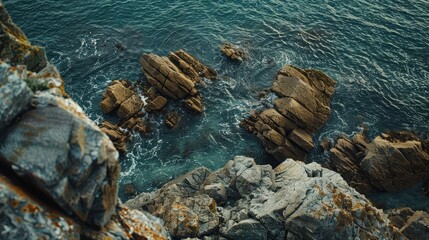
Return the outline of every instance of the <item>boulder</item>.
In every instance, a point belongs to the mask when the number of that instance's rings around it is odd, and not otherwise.
[[[165,123],[168,127],[173,128],[176,126],[180,119],[180,118],[179,114],[178,114],[174,112],[168,114],[166,119],[165,122]]]
[[[1,61],[0,62],[0,98],[2,103],[0,105],[0,133],[7,125],[11,123],[13,119],[28,108],[30,104],[33,94],[31,90],[27,85],[25,81],[27,73],[24,67],[15,68]]]
[[[115,80],[111,82],[109,86],[106,90],[102,97],[102,102],[101,100],[100,106],[104,114],[107,114],[117,109],[127,100],[131,97],[136,94],[132,88],[131,89],[131,84],[129,81],[125,80]]]
[[[181,205],[182,210],[183,221],[193,223],[181,226],[194,226],[190,229],[182,227],[179,236],[174,229],[178,227],[169,227],[173,237],[195,237],[196,232],[195,228],[197,219],[200,227],[197,237],[211,239],[320,239],[405,239],[397,228],[393,227],[383,211],[372,206],[371,202],[347,185],[340,175],[315,163],[308,164],[288,159],[274,169],[268,165],[257,165],[253,159],[239,156],[229,162],[221,169],[211,172],[204,168],[199,168],[184,175],[166,184],[162,188],[151,193],[143,193],[124,204],[131,208],[140,209],[145,209],[163,218],[168,227],[171,221],[169,214],[176,214],[176,210],[171,213],[171,206]],[[212,219],[204,225],[202,221],[203,216],[207,220]],[[201,231],[201,226],[206,226],[207,231]]]
[[[230,43],[224,43],[220,48],[221,53],[230,59],[236,61],[240,62],[246,59],[247,59],[247,55],[245,51],[242,49],[235,46]]]
[[[205,78],[212,79],[216,79],[216,72],[212,69],[204,65],[194,57],[182,50],[171,52],[168,57],[162,57],[152,53],[143,55],[140,61],[142,70],[150,84],[160,92],[163,96],[177,100],[186,98],[185,105],[198,112],[202,112],[203,109],[201,99],[196,88],[196,84],[200,82]]]
[[[22,65],[26,66],[29,71],[38,72],[44,68],[48,65],[48,61],[44,49],[40,47],[31,45],[28,39],[18,26],[13,23],[9,15],[2,2],[0,2],[0,40],[1,44],[0,53],[0,59],[8,63],[13,66]]]
[[[42,192],[51,198],[69,214],[74,214],[82,221],[95,226],[104,226],[110,219],[114,212],[117,201],[117,180],[119,176],[119,166],[117,152],[108,138],[83,112],[81,108],[70,99],[65,99],[50,91],[36,92],[32,100],[33,108],[24,113],[18,121],[9,126],[0,139],[0,156],[6,165],[11,165],[15,172],[24,179],[37,187]]]
[[[79,239],[80,227],[70,218],[59,213],[55,210],[50,208],[46,205],[40,203],[33,197],[22,191],[19,187],[15,185],[7,179],[0,175],[0,239]]]
[[[417,211],[409,218],[406,224],[402,227],[401,231],[403,235],[409,239],[418,240],[425,240],[429,238],[429,214],[423,211]]]
[[[410,208],[406,207],[404,208],[390,209],[386,211],[386,214],[388,214],[388,217],[392,224],[394,226],[399,229],[400,229],[405,226],[405,225],[410,217],[414,215],[415,211],[414,211]]]
[[[103,121],[101,125],[99,126],[101,131],[107,135],[113,143],[116,149],[121,153],[125,153],[127,149],[126,147],[127,141],[128,141],[130,137],[129,133],[126,132],[122,130],[117,126],[107,121]]]
[[[413,187],[429,178],[429,152],[426,147],[427,141],[420,138],[413,133],[404,131],[400,132],[394,131],[382,134],[369,143],[362,134],[357,134],[351,139],[344,136],[339,137],[334,146],[330,151],[330,157],[326,165],[329,168],[340,173],[347,182],[361,193],[368,194],[380,191],[394,192]]]
[[[165,97],[161,96],[156,96],[154,99],[149,102],[148,103],[145,107],[145,110],[149,112],[156,111],[158,111],[162,109],[167,103],[167,99]]]
[[[305,160],[307,153],[314,148],[312,136],[328,119],[330,114],[330,105],[331,97],[334,91],[335,81],[320,71],[311,69],[302,69],[289,65],[285,65],[278,73],[271,89],[277,98],[273,102],[273,108],[268,108],[261,111],[252,113],[248,118],[243,120],[241,124],[245,129],[255,134],[261,141],[267,152],[274,156],[277,160],[282,161],[289,157],[299,160]]]

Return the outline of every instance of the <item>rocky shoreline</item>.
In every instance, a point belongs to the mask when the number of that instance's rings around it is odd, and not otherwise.
[[[242,239],[427,239],[429,235],[429,213],[405,208],[384,211],[375,207],[364,195],[380,191],[396,191],[414,186],[429,179],[429,143],[411,132],[396,132],[384,133],[369,143],[362,133],[352,138],[340,137],[329,150],[330,158],[324,166],[314,163],[305,164],[306,154],[314,148],[313,135],[329,118],[331,98],[334,92],[335,81],[320,71],[289,66],[282,67],[275,79],[271,91],[275,96],[271,107],[254,113],[242,122],[243,126],[258,137],[265,149],[281,163],[277,166],[259,165],[250,157],[237,156],[222,168],[214,171],[201,167],[171,181],[153,192],[143,193],[123,204],[118,198],[119,152],[125,152],[130,131],[147,134],[151,128],[143,119],[143,115],[159,112],[171,101],[182,101],[194,114],[204,111],[203,98],[196,88],[206,79],[217,79],[217,72],[182,50],[171,52],[167,58],[150,53],[141,57],[142,70],[150,86],[125,80],[112,81],[103,96],[100,106],[104,114],[116,114],[119,123],[104,122],[97,126],[65,92],[60,74],[47,59],[43,48],[31,45],[24,33],[15,25],[1,2],[0,4],[0,160],[0,239],[7,239]],[[233,60],[242,61],[246,59],[245,51],[230,44],[222,46],[222,53]],[[166,124],[173,128],[181,117],[172,112],[167,114]]]

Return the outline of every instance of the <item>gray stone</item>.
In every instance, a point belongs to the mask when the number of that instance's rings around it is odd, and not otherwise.
[[[0,97],[1,101],[0,108],[0,134],[7,125],[11,123],[14,118],[28,108],[32,98],[33,94],[31,90],[24,81],[27,76],[27,72],[25,67],[21,67],[17,68],[11,66],[1,61],[0,62]]]
[[[119,174],[118,154],[110,141],[93,122],[88,119],[77,105],[71,100],[56,96],[49,92],[38,92],[32,100],[35,108],[24,113],[20,120],[8,128],[0,144],[0,155],[7,163],[12,165],[15,172],[26,180],[36,185],[39,189],[57,202],[66,212],[75,214],[83,221],[93,225],[102,226],[108,222],[115,211],[117,188],[117,181]]]

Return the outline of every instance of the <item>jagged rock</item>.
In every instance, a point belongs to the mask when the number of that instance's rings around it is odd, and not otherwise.
[[[388,217],[392,224],[393,225],[397,228],[400,229],[406,224],[408,220],[415,212],[410,208],[399,208],[397,209],[388,209],[390,210],[386,211],[386,214],[388,214]]]
[[[174,112],[168,114],[166,119],[165,122],[168,127],[173,128],[174,128],[179,121],[180,120],[180,116],[176,113]]]
[[[18,187],[2,176],[0,174],[0,239],[79,239],[79,226],[74,223],[73,220],[61,214],[54,210],[50,209],[45,205],[41,205]]]
[[[2,2],[0,0],[0,40],[1,44],[0,53],[0,59],[14,66],[21,65],[25,65],[29,71],[37,72],[41,70],[48,65],[48,61],[44,49],[40,47],[31,45],[28,39],[18,26],[15,25],[12,21]]]
[[[146,111],[150,112],[154,111],[158,111],[162,109],[167,103],[167,99],[162,96],[156,96],[155,98],[148,103],[145,107]]]
[[[281,161],[289,157],[299,160],[305,160],[307,153],[313,149],[314,145],[312,139],[312,134],[316,131],[326,122],[329,117],[330,111],[330,100],[334,90],[335,82],[323,73],[317,70],[307,69],[302,69],[292,66],[287,65],[279,71],[271,89],[277,97],[273,102],[274,108],[269,108],[259,112],[255,112],[250,116],[242,121],[241,125],[247,130],[255,134],[261,141],[266,150],[277,159]]]
[[[126,129],[127,129],[130,131],[136,131],[140,133],[141,134],[149,134],[151,130],[151,125],[149,121],[143,121],[142,115],[144,114],[142,112],[138,112],[138,113],[124,122],[119,124],[121,128]]]
[[[14,118],[28,108],[32,98],[33,94],[31,90],[27,85],[24,79],[26,79],[26,72],[25,67],[17,67],[19,68],[11,67],[5,63],[0,61],[0,97],[1,101],[0,108],[0,132],[9,124],[11,123]]]
[[[186,105],[189,109],[194,110],[197,112],[202,113],[204,105],[203,107],[201,96],[197,95],[186,99],[185,98],[184,104],[185,102],[185,107]]]
[[[230,43],[225,43],[221,46],[220,50],[224,55],[232,60],[238,61],[240,62],[247,58],[247,55],[243,49],[234,46]]]
[[[125,240],[142,239],[165,240],[169,240],[170,238],[163,225],[163,221],[143,211],[133,210],[122,206],[117,209],[116,213],[103,229],[99,230],[95,230],[90,228],[84,227],[81,234],[86,239],[102,240],[111,239]]]
[[[392,226],[384,213],[372,206],[366,198],[347,185],[340,175],[315,163],[305,165],[304,163],[288,159],[274,169],[267,165],[257,165],[252,158],[238,157],[227,163],[224,168],[211,172],[204,168],[199,168],[184,175],[151,193],[143,193],[126,203],[129,207],[139,209],[146,209],[155,214],[164,213],[160,215],[166,222],[168,227],[170,219],[165,219],[165,212],[174,202],[185,206],[188,214],[193,213],[200,218],[199,222],[201,227],[201,216],[207,217],[209,212],[212,216],[206,219],[219,219],[216,227],[212,220],[210,231],[199,232],[198,237],[234,239],[371,239],[405,239],[398,230]],[[201,211],[201,204],[187,204],[199,198],[208,201],[204,206],[209,205],[209,199],[216,201],[210,195],[214,196],[218,195],[221,202],[217,202],[217,211]],[[180,237],[195,237],[195,230],[192,234],[186,235],[181,234]],[[226,194],[227,202],[222,196]],[[221,193],[217,190],[224,188]]]
[[[367,194],[379,191],[386,191],[390,192],[397,191],[412,187],[420,183],[429,178],[429,154],[428,149],[423,145],[428,144],[423,140],[419,139],[414,133],[404,132],[394,132],[384,133],[377,137],[369,144],[362,134],[355,135],[352,140],[344,136],[338,138],[335,145],[330,151],[330,157],[327,166],[335,171],[339,172],[343,177],[347,181],[360,192]]]
[[[113,143],[115,147],[119,152],[124,153],[126,152],[126,144],[130,137],[129,133],[126,132],[122,130],[117,126],[107,121],[103,121],[103,123],[99,126],[101,131],[105,133],[110,139]]]
[[[70,99],[65,99],[55,94],[51,91],[36,92],[32,101],[34,109],[28,111],[23,114],[19,121],[11,125],[2,135],[0,142],[0,156],[8,165],[12,165],[15,172],[27,181],[31,183],[55,201],[69,214],[73,213],[81,220],[91,225],[102,226],[108,222],[113,213],[116,204],[117,184],[119,173],[118,155],[110,141],[91,120],[89,120],[78,105]]]
[[[177,100],[187,98],[184,103],[192,109],[193,109],[200,113],[203,109],[201,99],[197,93],[196,84],[202,81],[202,77],[212,79],[216,79],[216,72],[212,69],[205,66],[194,57],[182,50],[171,52],[168,57],[162,57],[151,53],[143,55],[140,61],[142,70],[151,85],[157,89],[163,96]]]
[[[421,211],[417,211],[411,216],[401,230],[402,234],[409,239],[418,240],[427,240],[429,237],[429,214],[425,212]]]
[[[110,84],[103,95],[102,100],[100,104],[100,106],[104,114],[107,114],[117,109],[126,101],[134,95],[136,94],[132,88],[131,84],[129,81],[125,80],[115,80],[110,83]],[[122,111],[124,111],[125,107],[124,106]]]

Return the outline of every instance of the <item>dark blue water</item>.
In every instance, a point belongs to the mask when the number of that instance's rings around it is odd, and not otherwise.
[[[285,64],[321,69],[338,82],[332,105],[332,115],[329,121],[315,137],[316,143],[325,138],[332,138],[342,133],[350,135],[360,130],[359,125],[363,123],[369,127],[370,136],[374,136],[387,129],[411,129],[425,132],[429,131],[429,2],[425,0],[399,1],[340,0],[326,1],[258,1],[254,0],[216,1],[155,1],[133,0],[122,1],[102,0],[69,1],[63,0],[11,0],[4,1],[14,20],[24,31],[34,44],[46,46],[49,59],[58,67],[66,83],[66,90],[84,109],[93,120],[98,122],[104,119],[98,106],[103,92],[110,81],[115,79],[144,80],[138,61],[143,52],[166,54],[172,50],[185,49],[219,71],[222,80],[207,82],[202,91],[207,109],[204,114],[198,116],[185,113],[180,126],[172,131],[163,125],[163,116],[151,118],[154,131],[150,137],[135,136],[129,147],[129,153],[122,160],[121,193],[125,184],[133,183],[138,191],[151,190],[171,178],[199,166],[204,166],[214,169],[222,166],[236,154],[253,156],[262,164],[270,161],[257,139],[239,127],[239,122],[250,110],[261,106],[257,96],[261,90],[270,86],[277,71]],[[241,64],[231,64],[219,53],[219,45],[226,41],[234,43],[246,49],[250,54],[250,60]],[[325,156],[312,153],[310,160],[322,160]],[[119,42],[124,46],[125,50],[114,48]],[[182,111],[178,105],[172,105],[172,109]]]

